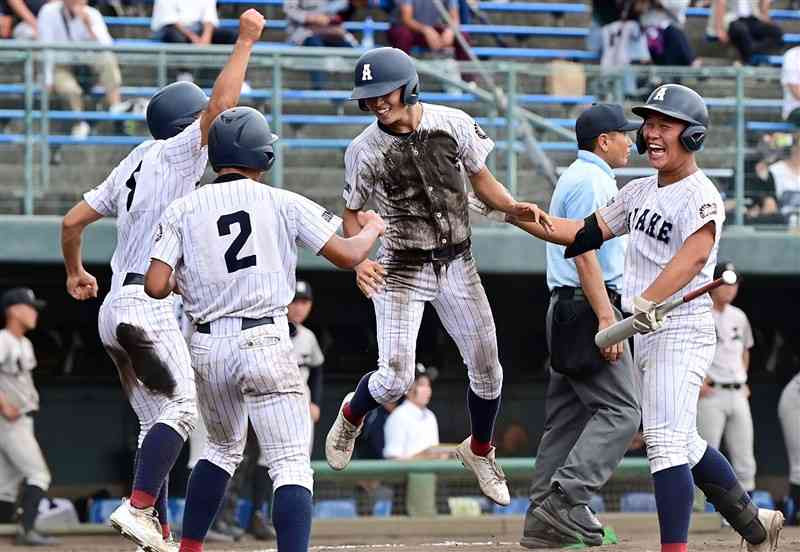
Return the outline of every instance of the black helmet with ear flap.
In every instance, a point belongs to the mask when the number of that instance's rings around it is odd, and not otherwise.
[[[402,100],[405,105],[412,105],[417,103],[419,99],[419,79],[413,59],[400,49],[389,47],[383,47],[368,51],[358,59],[354,72],[354,88],[351,94],[350,100],[358,100],[360,109],[364,111],[369,111],[364,100],[383,96],[399,88],[403,87]]]
[[[709,120],[708,112],[705,102],[699,94],[686,86],[675,84],[666,84],[655,89],[650,95],[644,105],[634,107],[631,112],[645,119],[649,113],[658,113],[685,122],[689,126],[680,134],[680,140],[686,151],[695,152],[701,149],[705,139]],[[641,126],[637,134],[636,143],[638,154],[644,154],[647,148]]]

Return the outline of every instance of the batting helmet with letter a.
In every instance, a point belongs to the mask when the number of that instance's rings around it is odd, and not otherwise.
[[[272,133],[264,115],[255,109],[248,107],[235,107],[222,112],[214,121],[209,129],[208,146],[208,157],[214,171],[218,173],[221,168],[244,168],[262,171],[269,171],[274,161],[274,151],[272,145],[278,140],[278,136]]]
[[[146,112],[147,124],[151,134],[156,140],[165,140],[177,135],[194,122],[198,116],[208,105],[209,99],[203,91],[196,84],[189,82],[175,82],[160,89],[153,95],[148,104]]]
[[[402,88],[402,100],[405,105],[412,105],[417,103],[419,99],[419,79],[413,59],[400,49],[389,47],[382,47],[365,52],[357,61],[354,73],[354,87],[350,99],[358,100],[360,109],[364,111],[369,111],[364,100],[383,96],[397,89]]]
[[[650,95],[645,104],[632,109],[633,113],[645,119],[649,113],[658,113],[686,123],[688,127],[680,134],[680,140],[685,149],[691,152],[699,151],[702,147],[705,138],[709,120],[708,112],[705,102],[699,94],[686,86],[675,84],[665,84],[655,89]],[[647,149],[641,126],[636,139],[637,150],[642,155]]]

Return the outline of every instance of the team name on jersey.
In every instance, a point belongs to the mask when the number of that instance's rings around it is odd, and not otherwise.
[[[666,244],[670,243],[670,238],[673,227],[673,223],[664,219],[662,215],[652,209],[646,208],[636,208],[629,213],[627,222],[629,234],[636,230],[644,233],[648,236]]]

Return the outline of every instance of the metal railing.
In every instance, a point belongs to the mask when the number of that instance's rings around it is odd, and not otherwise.
[[[490,160],[491,169],[502,161],[506,185],[516,194],[520,172],[526,169],[519,155],[525,148],[516,138],[515,128],[522,119],[532,124],[545,151],[561,150],[575,138],[571,130],[537,115],[537,104],[561,104],[564,109],[592,100],[623,101],[623,81],[630,73],[639,78],[681,79],[698,88],[707,96],[713,117],[717,124],[723,111],[728,124],[712,126],[706,149],[701,155],[701,166],[719,172],[733,170],[733,184],[730,196],[736,204],[735,224],[743,224],[745,204],[745,157],[756,150],[752,143],[756,129],[747,132],[747,118],[770,109],[764,117],[774,122],[780,105],[780,72],[771,68],[727,67],[696,69],[627,67],[613,72],[589,65],[581,67],[593,95],[578,92],[573,96],[551,98],[543,97],[546,81],[553,78],[553,65],[498,61],[458,64],[461,73],[482,70],[491,72],[506,90],[501,106],[496,93],[464,82],[457,76],[443,74],[438,61],[421,61],[419,67],[424,83],[423,92],[442,86],[449,91],[441,96],[470,110],[472,105],[481,105],[490,117],[503,116],[505,140],[497,140],[497,149],[504,153],[500,161],[494,155]],[[21,69],[21,74],[6,73],[6,83],[21,85],[24,108],[23,127],[24,143],[24,214],[34,214],[36,194],[49,188],[50,144],[50,94],[37,77],[43,62],[54,58],[63,63],[86,64],[97,53],[110,50],[117,54],[121,66],[136,65],[149,68],[155,75],[147,84],[154,87],[166,84],[170,71],[177,67],[221,68],[230,51],[230,46],[208,46],[200,50],[196,46],[148,43],[107,46],[83,43],[49,44],[14,42],[0,42],[0,64]],[[286,107],[283,99],[288,87],[287,76],[313,70],[346,74],[348,79],[335,86],[340,93],[350,88],[349,77],[354,60],[362,51],[357,49],[301,48],[284,45],[269,44],[256,47],[249,67],[265,76],[266,87],[255,83],[252,97],[266,102],[275,131],[281,135]],[[284,152],[288,149],[309,147],[341,149],[346,140],[322,140],[308,139],[278,142],[277,162],[271,172],[272,185],[283,186]],[[714,83],[715,97],[704,90],[705,83]],[[549,146],[542,136],[560,141],[558,147]],[[319,92],[318,98],[343,97]],[[35,169],[38,146],[38,174]]]

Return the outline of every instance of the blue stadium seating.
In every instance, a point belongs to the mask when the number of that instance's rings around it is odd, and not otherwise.
[[[119,497],[114,499],[101,499],[93,500],[89,510],[88,521],[91,523],[102,524],[106,524],[110,516],[116,508],[120,506],[122,500]]]
[[[604,500],[601,495],[594,494],[591,496],[588,506],[596,513],[601,513],[605,512],[605,505]]]
[[[339,499],[337,500],[323,500],[317,501],[314,505],[313,517],[317,518],[350,518],[357,517],[356,503],[354,499]]]
[[[769,492],[764,490],[755,490],[750,493],[752,501],[760,508],[770,509],[774,510],[776,508],[774,500]]]
[[[496,515],[521,515],[526,513],[530,500],[526,497],[514,497],[508,506],[502,506],[492,502],[492,513]]]
[[[630,492],[622,495],[620,502],[620,512],[657,512],[655,496],[653,493],[639,492]]]
[[[390,517],[392,514],[392,508],[393,508],[391,499],[382,499],[376,501],[373,507],[372,513],[373,517]]]
[[[168,498],[168,517],[170,525],[174,527],[181,527],[185,508],[185,498]]]

